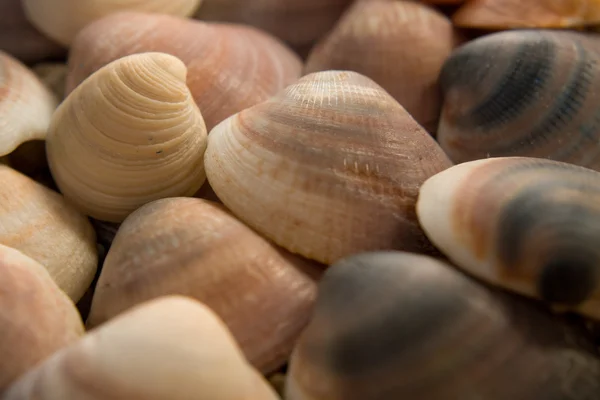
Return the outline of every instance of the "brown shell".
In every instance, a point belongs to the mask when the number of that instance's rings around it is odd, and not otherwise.
[[[225,321],[251,363],[262,372],[269,373],[282,366],[290,356],[295,340],[308,321],[316,293],[316,281],[322,270],[312,264],[275,247],[233,217],[219,205],[205,200],[193,198],[172,198],[153,202],[137,210],[120,226],[106,259],[97,285],[88,322],[89,327],[97,326],[139,303],[164,295],[178,294],[195,298],[209,306]]]
[[[204,117],[208,130],[227,117],[267,99],[300,77],[302,65],[298,56],[274,38],[254,28],[238,25],[211,24],[170,16],[127,12],[112,15],[89,25],[82,30],[73,44],[68,61],[69,67],[66,92],[70,92],[86,78],[101,67],[123,56],[141,52],[161,52],[173,55],[183,60],[188,69],[187,83]]]
[[[359,254],[331,266],[321,280],[314,314],[307,328],[303,333],[291,358],[285,400],[353,400],[418,399],[437,400],[460,399],[511,400],[519,399],[586,400],[596,399],[600,390],[600,355],[583,330],[551,315],[525,299],[488,289],[456,270],[450,265],[426,256],[399,252]]]
[[[600,320],[600,249],[597,244],[600,233],[600,173],[574,165],[547,160],[515,157],[472,161],[455,166],[429,179],[422,185],[417,206],[417,211],[421,225],[433,243],[461,269],[490,283],[530,297],[545,300],[557,310],[572,310]]]

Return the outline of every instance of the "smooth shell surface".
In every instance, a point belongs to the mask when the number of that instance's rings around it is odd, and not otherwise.
[[[490,157],[520,156],[546,158],[567,162],[600,170],[600,38],[580,33],[526,30],[496,33],[473,41],[456,50],[443,67],[440,80],[444,93],[444,104],[437,136],[440,144],[452,160],[457,163]]]
[[[447,264],[425,256],[398,252],[361,254],[344,260],[330,267],[321,281],[313,318],[301,337],[291,359],[286,387],[286,400],[353,400],[418,399],[437,400],[462,399],[511,400],[517,399],[586,400],[596,399],[600,390],[600,360],[598,352],[580,329],[536,308],[534,303],[499,292],[492,292]]]
[[[290,251],[327,264],[351,253],[375,249],[406,249],[424,251],[430,247],[417,223],[414,208],[419,186],[427,178],[451,165],[446,156],[427,132],[384,90],[368,78],[353,72],[329,71],[307,75],[272,99],[229,118],[211,131],[205,161],[208,179],[216,194],[233,213],[259,232]]]
[[[226,327],[209,308],[190,299],[175,296],[157,299],[137,307],[90,332],[79,342],[61,351],[19,379],[0,399],[5,400],[130,400],[134,399],[155,400],[276,400],[277,396],[262,377],[248,364]]]
[[[78,33],[86,26],[96,20],[108,15],[121,11],[130,10],[187,17],[193,15],[202,1],[200,0],[87,0],[22,0],[24,10],[29,21],[48,37],[65,46],[70,46]]]
[[[18,146],[27,141],[37,139],[44,139],[51,120],[52,115],[58,104],[57,99],[38,77],[22,63],[5,52],[0,51],[0,125],[1,129],[0,140],[0,156],[6,155],[15,150]]]
[[[0,165],[0,235],[0,243],[15,248],[44,266],[57,284],[76,303],[90,285],[97,269],[97,254],[95,233],[89,221],[72,207],[61,195],[45,187],[22,174],[4,165]]]
[[[219,205],[205,200],[193,198],[171,198],[150,203],[129,216],[120,227],[105,261],[96,289],[90,315],[87,323],[89,328],[104,323],[120,313],[140,303],[164,295],[185,295],[203,302],[218,314],[228,326],[250,362],[263,373],[269,373],[282,366],[289,357],[297,337],[308,321],[316,293],[316,279],[321,275],[321,269],[272,245],[233,217]]]
[[[441,100],[438,77],[443,64],[453,49],[461,40],[448,18],[431,7],[420,3],[405,1],[356,2],[346,13],[336,26],[310,53],[305,68],[306,73],[330,70],[349,70],[358,72],[372,79],[386,90],[410,113],[412,117],[430,132],[435,132],[441,109]]]
[[[60,191],[84,213],[94,218],[110,222],[120,222],[140,206],[157,199],[176,196],[191,196],[201,187],[206,178],[203,163],[207,132],[203,118],[186,84],[186,68],[182,61],[171,55],[160,53],[143,53],[124,57],[111,63],[97,71],[71,93],[54,114],[47,138],[47,152],[49,165]]]
[[[17,250],[0,244],[0,360],[0,394],[14,380],[63,347],[75,342],[84,332],[83,323],[73,303],[55,283],[43,266]]]
[[[68,62],[70,70],[67,80],[67,94],[87,77],[101,67],[124,56],[141,52],[156,51],[171,54],[184,61],[188,69],[187,84],[199,106],[209,131],[218,123],[231,115],[266,100],[300,77],[302,65],[299,57],[277,40],[261,31],[243,25],[213,24],[162,15],[127,12],[109,16],[86,27],[73,44]]]
[[[594,318],[600,318],[600,249],[597,242],[600,235],[600,173],[573,165],[546,160],[526,158],[495,158],[464,163],[451,168],[431,178],[422,185],[417,207],[419,221],[432,242],[459,267],[488,282],[530,296],[544,300],[560,309],[574,310]]]

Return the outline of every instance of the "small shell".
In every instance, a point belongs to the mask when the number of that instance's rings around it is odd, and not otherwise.
[[[263,377],[247,363],[234,339],[221,320],[206,306],[190,299],[177,296],[160,298],[143,304],[112,320],[105,325],[88,333],[81,341],[61,351],[19,379],[0,399],[5,400],[80,400],[84,399],[105,400],[130,400],[134,399],[155,400],[189,400],[193,399],[220,400],[277,400],[276,394]]]
[[[419,221],[432,242],[461,268],[483,280],[528,296],[544,300],[560,309],[573,310],[600,320],[600,249],[597,244],[600,233],[600,173],[568,164],[547,160],[524,158],[496,158],[470,162],[458,165],[431,178],[422,185],[417,207]]]
[[[186,84],[186,68],[182,61],[170,55],[159,53],[145,53],[124,57],[98,70],[68,96],[55,113],[47,137],[47,153],[50,169],[61,192],[78,208],[91,217],[109,222],[119,222],[140,206],[157,199],[176,196],[192,196],[206,180],[203,163],[207,132],[202,116]]]
[[[70,46],[77,34],[85,27],[94,21],[103,17],[120,11],[131,10],[187,17],[193,15],[199,7],[201,0],[154,0],[150,1],[130,0],[119,0],[115,1],[95,0],[22,0],[26,16],[34,26],[50,38],[65,46]]]
[[[67,81],[67,94],[91,74],[103,66],[122,57],[135,53],[153,51],[171,54],[185,62],[188,69],[187,84],[201,110],[209,131],[218,123],[231,115],[266,100],[300,77],[302,66],[300,59],[291,50],[269,35],[249,27],[237,25],[210,24],[170,16],[128,12],[124,12],[107,17],[90,25],[83,30],[72,46],[68,63],[70,69]]]
[[[361,2],[359,1],[346,13],[329,35],[313,48],[308,58],[305,69],[306,73],[330,70],[351,70],[362,74],[372,79],[387,91],[410,113],[412,117],[433,134],[436,130],[441,107],[441,97],[437,81],[442,65],[460,40],[448,18],[431,7],[423,4],[406,1],[387,2],[383,1]]]
[[[96,272],[98,258],[94,231],[89,221],[80,214],[57,193],[39,184],[22,174],[6,166],[0,165],[0,199],[0,243],[15,248],[44,266],[57,284],[74,302],[78,301],[90,285]]]
[[[596,0],[471,0],[461,7],[453,16],[453,23],[459,27],[485,29],[547,28],[572,28],[590,25],[596,25],[600,23],[600,1]]]
[[[600,170],[600,61],[600,39],[581,33],[531,30],[501,32],[472,41],[455,51],[443,68],[440,79],[444,94],[444,105],[437,136],[440,144],[452,160],[457,163],[490,157],[520,156],[546,158],[567,162]]]
[[[429,177],[452,165],[435,142],[388,93],[368,78],[353,72],[328,71],[307,75],[275,97],[226,120],[211,131],[205,161],[208,179],[215,193],[234,214],[262,234],[291,251],[326,264],[352,253],[376,249],[404,249],[426,251],[430,246],[417,224],[414,208],[420,184]]]
[[[0,244],[0,394],[10,383],[61,348],[75,342],[84,332],[83,323],[73,303],[55,283],[43,266],[17,250]]]
[[[68,67],[67,63],[50,62],[46,63],[41,63],[37,64],[32,67],[33,72],[44,82],[46,86],[50,88],[58,100],[62,102],[65,97],[65,91],[66,79],[68,72]]]
[[[23,64],[8,54],[0,51],[0,116],[2,124],[2,133],[0,137],[0,156],[6,155],[15,150],[18,146],[27,141],[37,139],[44,139],[53,114],[58,104],[57,99],[35,74]]]
[[[301,259],[276,248],[233,217],[217,204],[194,198],[170,198],[150,203],[130,215],[120,227],[102,269],[94,297],[91,311],[87,324],[91,328],[103,323],[135,305],[160,296],[175,294],[189,296],[205,303],[222,318],[238,341],[249,361],[263,373],[273,372],[287,361],[297,337],[308,321],[316,293],[316,281],[322,270]]]
[[[586,400],[597,399],[600,392],[600,355],[583,331],[544,311],[525,299],[489,290],[443,262],[421,255],[391,252],[362,254],[344,260],[330,267],[321,281],[313,318],[302,335],[291,359],[286,387],[286,400],[354,400],[417,399],[438,400],[461,399],[512,400],[519,399]]]

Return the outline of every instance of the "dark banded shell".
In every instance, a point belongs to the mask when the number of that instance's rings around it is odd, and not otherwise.
[[[495,158],[464,163],[451,168],[427,180],[421,188],[417,208],[420,223],[432,242],[460,268],[485,281],[521,294],[546,301],[557,310],[571,310],[600,320],[600,173],[570,164],[548,160],[515,157],[511,158]]]
[[[548,400],[596,400],[600,391],[600,357],[584,331],[543,310],[527,299],[488,289],[441,261],[420,255],[397,252],[361,254],[344,260],[328,268],[320,284],[315,312],[311,321],[301,337],[291,359],[286,388],[286,400],[385,400],[415,399],[438,400],[460,399],[511,400],[541,399]]]
[[[557,160],[600,170],[600,37],[581,33],[529,30],[502,32],[486,36],[468,43],[455,51],[443,67],[440,80],[444,94],[444,102],[438,134],[439,143],[454,162],[458,163],[490,157],[524,156]]]

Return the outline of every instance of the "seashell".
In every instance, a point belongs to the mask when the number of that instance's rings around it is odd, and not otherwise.
[[[133,399],[158,400],[181,400],[196,399],[229,400],[249,399],[256,400],[276,400],[277,396],[262,376],[248,364],[235,341],[221,320],[206,306],[190,299],[177,296],[168,296],[142,304],[89,333],[77,343],[64,349],[22,377],[3,394],[2,400],[50,399],[73,400],[89,399],[100,400],[128,400]]]
[[[537,308],[525,299],[485,288],[444,262],[422,255],[398,252],[379,252],[356,255],[343,260],[328,269],[321,280],[313,317],[300,338],[291,359],[286,385],[286,400],[327,400],[422,399],[432,400],[465,399],[505,400],[524,399],[584,400],[597,398],[600,388],[600,354],[580,329]]]
[[[223,21],[253,26],[265,31],[296,47],[309,46],[328,32],[335,24],[344,11],[354,0],[263,0],[259,1],[235,0],[204,0],[203,4],[197,11],[195,17],[201,20],[212,21]]]
[[[63,347],[75,342],[84,332],[83,323],[73,303],[55,283],[43,266],[17,250],[0,244],[0,327],[0,356],[2,360],[0,367],[0,393],[22,374]]]
[[[465,3],[452,17],[453,21],[456,26],[467,28],[490,29],[545,28],[573,28],[600,24],[600,2],[596,0],[540,0],[530,1],[508,0],[472,0]]]
[[[47,87],[43,84],[35,74],[23,64],[5,52],[0,51],[0,92],[3,98],[0,102],[0,115],[2,119],[2,134],[0,138],[0,156],[5,156],[13,151],[24,142],[36,139],[44,140],[53,113],[58,105],[57,100]]]
[[[600,318],[600,252],[596,243],[600,230],[600,208],[596,206],[600,184],[600,174],[591,170],[560,162],[532,158],[512,157],[473,161],[458,165],[427,180],[422,186],[417,206],[419,221],[432,242],[461,269],[487,282],[525,295],[544,300],[561,310],[572,310],[596,319]]]
[[[247,359],[261,372],[269,373],[284,365],[291,353],[295,340],[308,321],[316,293],[316,281],[322,272],[316,266],[275,247],[229,214],[218,204],[195,198],[169,198],[150,203],[133,212],[121,225],[104,263],[96,289],[87,326],[93,328],[138,304],[165,295],[182,295],[194,298],[206,304],[223,319],[240,345]],[[267,333],[270,340],[264,340]]]
[[[43,265],[60,288],[75,302],[79,300],[91,283],[97,268],[98,259],[95,234],[89,221],[64,200],[62,196],[5,165],[0,165],[0,199],[0,243],[14,248]]]
[[[388,248],[426,251],[431,248],[417,222],[414,208],[420,184],[429,177],[450,166],[450,162],[434,140],[393,98],[372,80],[357,73],[346,71],[327,71],[307,75],[274,97],[225,120],[210,132],[205,164],[210,185],[226,207],[256,231],[290,251],[328,265],[351,253]]]
[[[443,67],[440,80],[444,93],[444,104],[437,136],[440,145],[456,164],[488,157],[520,156],[553,159],[600,170],[600,148],[597,144],[600,131],[600,110],[598,106],[600,83],[600,41],[593,36],[579,33],[529,30],[525,31],[508,31],[489,35],[470,42],[455,51]]]
[[[55,185],[48,166],[45,148],[46,145],[44,140],[33,140],[26,141],[9,154],[4,157],[5,164],[49,188],[56,191],[57,189]]]
[[[118,223],[140,206],[157,199],[176,196],[191,196],[200,188],[206,179],[203,162],[207,133],[203,118],[186,84],[186,68],[182,61],[173,56],[160,53],[142,53],[121,58],[98,70],[72,92],[56,111],[47,135],[47,153],[50,169],[59,189],[79,210],[96,219]]]
[[[162,15],[127,12],[113,15],[91,24],[82,31],[72,46],[68,63],[70,70],[67,79],[67,94],[87,77],[101,67],[124,56],[142,52],[155,51],[171,54],[183,60],[188,68],[187,84],[201,110],[209,131],[218,123],[231,115],[266,100],[300,77],[302,65],[298,56],[274,38],[256,29],[239,25],[213,24]]]
[[[359,1],[352,6],[326,38],[314,47],[308,58],[305,68],[306,73],[330,70],[351,70],[362,74],[372,79],[387,91],[410,113],[412,117],[430,132],[435,133],[441,108],[440,90],[437,81],[443,64],[454,48],[461,40],[447,17],[431,7],[423,4],[407,1],[397,1],[391,2],[381,1],[363,2]],[[422,49],[415,53],[414,48]]]
[[[66,79],[68,72],[68,66],[66,63],[50,62],[36,64],[32,68],[33,72],[49,87],[59,101],[63,101],[65,97],[65,91]]]
[[[116,12],[129,10],[186,17],[193,15],[200,5],[201,0],[157,0],[149,1],[129,0],[105,1],[57,0],[22,0],[23,7],[28,20],[38,29],[48,37],[64,46],[70,46],[78,33],[85,27],[94,21]]]

